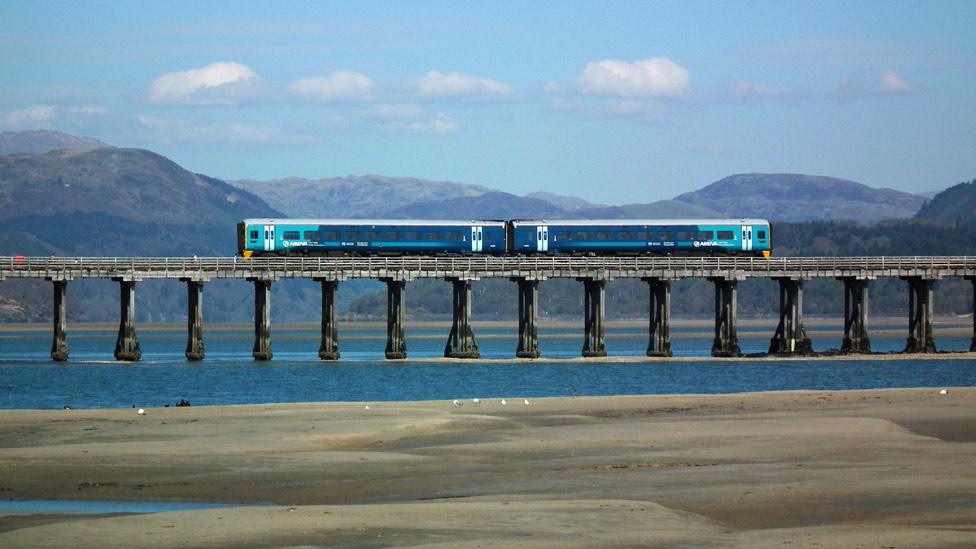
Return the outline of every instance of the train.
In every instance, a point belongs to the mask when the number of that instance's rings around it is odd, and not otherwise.
[[[237,227],[238,255],[248,259],[253,256],[332,255],[484,255],[499,256],[522,255],[751,255],[769,258],[772,251],[771,224],[764,219],[741,219],[501,220],[288,219],[251,218],[242,220]]]

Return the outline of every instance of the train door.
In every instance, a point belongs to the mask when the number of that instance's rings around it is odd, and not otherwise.
[[[544,252],[548,251],[548,226],[541,225],[536,227],[536,242],[537,252]]]
[[[483,226],[471,226],[471,252],[483,252]]]
[[[752,233],[753,229],[751,226],[741,226],[741,231],[742,251],[751,251],[753,248],[753,237]]]
[[[274,251],[275,247],[275,225],[264,225],[264,251]]]

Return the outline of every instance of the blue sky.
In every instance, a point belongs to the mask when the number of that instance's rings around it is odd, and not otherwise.
[[[791,172],[833,176],[911,192],[934,191],[976,176],[976,2],[381,2],[248,4],[241,2],[0,2],[0,130],[54,129],[161,152],[191,170],[226,179],[334,176],[376,174],[476,183],[519,194],[537,190],[575,195],[597,202],[616,204],[669,198],[737,172]]]

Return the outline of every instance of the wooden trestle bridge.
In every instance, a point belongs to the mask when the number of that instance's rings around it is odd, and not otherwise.
[[[134,321],[135,283],[149,279],[175,279],[188,284],[188,335],[186,355],[189,360],[204,359],[202,301],[204,283],[221,278],[245,279],[254,283],[255,360],[272,359],[270,285],[287,277],[317,280],[322,286],[321,360],[334,360],[340,357],[337,333],[336,294],[339,283],[352,278],[374,278],[386,282],[388,290],[386,358],[398,359],[407,357],[403,327],[404,289],[408,281],[420,278],[439,278],[453,282],[453,323],[445,350],[446,357],[479,358],[476,339],[470,324],[472,282],[484,278],[507,278],[517,283],[519,298],[519,334],[516,355],[521,358],[538,358],[537,307],[538,282],[549,278],[574,278],[584,283],[585,333],[582,356],[606,356],[604,330],[605,282],[620,278],[640,278],[649,284],[649,333],[647,356],[670,356],[670,283],[683,278],[705,278],[715,286],[715,326],[712,355],[727,357],[740,355],[736,329],[736,291],[738,281],[760,277],[778,281],[780,289],[779,323],[768,350],[773,354],[803,355],[813,352],[802,323],[803,281],[815,278],[835,278],[844,282],[845,310],[842,352],[870,353],[868,326],[868,289],[870,281],[883,277],[899,277],[909,286],[907,353],[935,353],[932,325],[934,281],[948,277],[962,277],[972,281],[976,292],[976,257],[794,257],[778,258],[734,257],[564,257],[542,256],[516,257],[352,257],[188,258],[28,257],[0,257],[0,279],[41,278],[54,282],[52,359],[62,361],[68,358],[65,293],[69,281],[82,278],[108,278],[120,283],[120,322],[114,357],[120,360],[138,360],[141,356]],[[976,351],[976,314],[974,310],[974,333],[970,350]]]

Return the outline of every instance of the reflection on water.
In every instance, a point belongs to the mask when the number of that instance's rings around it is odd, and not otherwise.
[[[280,402],[421,400],[503,396],[549,396],[728,392],[801,389],[842,389],[921,386],[976,386],[976,361],[946,357],[934,360],[883,360],[861,361],[803,360],[779,362],[743,361],[538,362],[513,360],[518,329],[510,325],[475,326],[482,357],[493,362],[450,362],[440,361],[449,329],[446,325],[406,325],[409,361],[384,361],[385,332],[383,327],[355,325],[340,331],[341,361],[330,363],[318,361],[318,327],[272,328],[274,361],[256,364],[251,357],[253,331],[247,327],[208,327],[205,334],[206,361],[191,364],[184,359],[185,328],[141,329],[139,335],[144,359],[136,364],[116,363],[113,358],[115,329],[79,330],[69,332],[70,362],[60,364],[49,361],[50,328],[18,332],[0,329],[0,408],[29,408],[162,406],[185,399],[196,405]],[[583,331],[580,326],[555,326],[540,329],[540,349],[545,358],[579,358]],[[611,357],[643,357],[647,346],[646,327],[638,324],[608,326],[607,350]],[[674,328],[672,346],[676,357],[709,357],[712,332],[699,326]],[[744,354],[766,351],[772,331],[769,327],[745,327],[739,340]],[[937,348],[947,351],[968,351],[970,337],[937,335]],[[872,336],[872,349],[882,352],[902,350],[905,336]],[[839,334],[814,335],[814,349],[822,351],[840,346]]]

